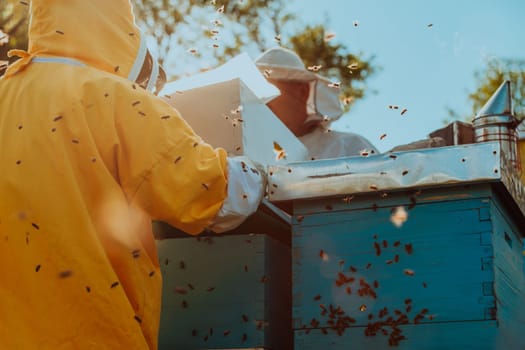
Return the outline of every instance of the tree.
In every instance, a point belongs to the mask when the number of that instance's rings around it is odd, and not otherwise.
[[[341,84],[341,95],[347,111],[354,101],[364,97],[366,88],[365,80],[377,70],[373,65],[373,57],[366,59],[361,55],[349,53],[346,47],[340,44],[335,44],[336,40],[331,38],[322,25],[308,26],[295,31],[290,29],[292,24],[297,24],[297,18],[286,10],[286,2],[282,0],[225,0],[220,2],[220,7],[217,1],[193,0],[182,2],[178,1],[178,6],[174,6],[170,0],[157,1],[135,0],[137,19],[143,30],[154,37],[158,55],[171,78],[194,72],[185,72],[188,66],[195,66],[195,60],[201,64],[201,70],[218,65],[242,51],[250,51],[259,53],[272,46],[279,44],[297,52],[308,66],[321,67],[319,72],[336,80]],[[191,55],[186,51],[191,50]]]
[[[192,73],[197,69],[206,69],[217,65],[221,63],[250,47],[262,52],[267,47],[270,40],[265,34],[269,31],[260,30],[261,27],[271,27],[273,32],[279,33],[286,24],[295,17],[290,14],[282,14],[286,7],[285,0],[190,0],[186,1],[170,0],[133,0],[137,21],[142,30],[153,39],[157,57],[164,66],[170,78],[174,78],[185,74]]]
[[[495,59],[487,62],[487,66],[483,69],[475,72],[474,75],[477,82],[477,86],[475,90],[468,95],[468,100],[472,107],[470,115],[462,115],[449,107],[447,108],[448,118],[443,119],[443,123],[446,124],[456,120],[465,120],[471,122],[476,115],[503,82],[509,80],[511,84],[512,101],[515,117],[520,120],[525,118],[525,60],[519,59]]]
[[[348,52],[346,46],[339,44],[332,44],[331,33],[326,33],[323,25],[312,26],[308,26],[301,32],[291,37],[290,42],[293,50],[298,53],[308,67],[314,70],[318,69],[321,74],[337,80],[341,87],[341,96],[347,112],[354,100],[364,98],[366,89],[365,80],[374,73],[376,69],[372,66],[373,57],[365,60],[360,54],[356,55]]]
[[[525,118],[525,60],[513,59],[503,59],[499,60],[493,60],[489,61],[487,67],[482,71],[477,71],[475,74],[477,81],[478,88],[467,97],[472,103],[473,116],[478,112],[502,83],[506,80],[511,81],[511,87],[512,99],[515,116],[520,120]]]
[[[27,29],[28,24],[27,17],[28,9],[27,2],[11,0],[3,0],[4,3],[0,9],[0,61],[6,61],[13,62],[17,57],[9,58],[7,56],[7,52],[12,49],[27,49]],[[5,65],[3,70],[0,63],[0,76],[4,73]],[[6,39],[8,43],[2,44],[2,37]]]
[[[148,38],[148,42],[166,71],[170,80],[178,77],[214,67],[243,51],[249,52],[254,56],[274,45],[283,45],[296,51],[303,59],[307,66],[320,66],[320,73],[340,82],[342,96],[348,111],[352,102],[364,97],[366,88],[365,81],[376,69],[372,64],[373,58],[366,59],[360,54],[351,53],[335,39],[331,39],[322,25],[308,26],[297,28],[298,20],[287,8],[288,0],[132,0],[137,22]],[[0,28],[10,36],[9,45],[0,46],[0,60],[6,59],[6,52],[12,48],[26,49],[27,45],[27,1],[5,0],[7,4],[0,12]]]

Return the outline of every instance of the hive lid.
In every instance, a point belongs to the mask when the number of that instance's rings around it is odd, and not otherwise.
[[[484,142],[474,144],[414,150],[410,151],[387,153],[365,157],[359,156],[343,158],[298,162],[269,167],[269,199],[273,201],[328,197],[329,196],[392,191],[459,184],[482,183],[502,183],[514,200],[524,215],[525,213],[525,189],[514,169],[510,166],[502,153],[498,142]]]

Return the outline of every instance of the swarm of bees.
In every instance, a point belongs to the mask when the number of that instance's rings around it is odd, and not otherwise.
[[[429,314],[428,308],[423,308],[417,313],[413,313],[414,306],[411,298],[406,298],[402,306],[395,309],[390,309],[386,306],[379,309],[377,313],[368,313],[367,318],[368,322],[364,330],[364,335],[368,337],[379,335],[387,337],[389,346],[398,346],[400,342],[407,339],[402,333],[401,325],[421,323],[424,319],[434,320],[435,315]],[[336,273],[335,286],[343,289],[346,295],[352,295],[370,300],[377,300],[380,283],[376,280],[369,282],[360,272],[358,267],[349,265],[345,273],[345,260],[339,260],[340,271]],[[319,318],[312,318],[309,324],[305,324],[300,327],[307,335],[315,328],[325,335],[332,331],[340,336],[344,334],[345,329],[355,324],[356,320],[346,314],[342,307],[337,305],[319,303]],[[400,254],[404,252],[407,256],[413,254],[413,243],[403,243],[399,240],[392,242],[379,239],[378,235],[373,235],[373,249],[378,257],[387,253],[393,254],[393,258],[385,261],[386,265],[393,265],[401,262]],[[365,313],[371,308],[369,302],[357,303],[356,312]],[[319,253],[320,264],[328,263],[328,253],[321,249]],[[415,277],[415,270],[408,268],[403,268],[402,273],[409,277]],[[401,216],[404,211],[403,206],[392,209],[392,214]],[[321,302],[323,298],[321,294],[317,294],[312,298],[315,303]],[[368,270],[372,268],[372,263],[368,263],[363,270]],[[422,282],[423,289],[427,287],[426,282]]]
[[[388,109],[393,110],[398,110],[401,108],[397,105],[388,105]],[[403,108],[400,113],[400,115],[404,115],[408,110],[407,108]]]

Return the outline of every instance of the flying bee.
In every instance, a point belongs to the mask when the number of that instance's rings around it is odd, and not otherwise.
[[[342,101],[344,103],[342,104],[346,106],[348,105],[353,101],[353,97],[349,96],[351,97],[344,97]]]
[[[376,256],[380,256],[381,252],[381,248],[379,244],[380,243],[374,242],[375,252],[376,250]]]
[[[324,37],[324,41],[327,42],[335,38],[336,34],[333,32],[330,32],[326,33]]]
[[[286,153],[284,149],[276,142],[274,140],[273,145],[273,149],[276,154],[276,160],[286,159]]]
[[[74,271],[68,270],[64,270],[59,273],[58,277],[62,279],[67,278],[71,276],[72,276],[73,272]]]
[[[403,270],[404,274],[406,274],[408,276],[414,276],[415,274],[414,270],[406,268],[406,269]]]
[[[176,286],[174,290],[175,292],[175,293],[183,295],[187,294],[187,290],[184,287],[178,286],[177,287]]]
[[[351,196],[349,195],[344,197],[343,196],[342,201],[347,204],[355,197],[353,196]]]
[[[311,71],[315,72],[319,71],[322,67],[322,65],[311,65],[313,66],[308,66],[307,69]]]

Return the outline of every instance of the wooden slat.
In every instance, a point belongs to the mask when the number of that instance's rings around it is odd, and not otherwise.
[[[511,218],[505,211],[499,201],[496,200],[491,207],[491,216],[494,223],[493,245],[495,253],[494,258],[494,265],[495,283],[494,287],[497,309],[497,316],[500,323],[500,331],[508,340],[512,346],[508,348],[525,348],[525,334],[523,331],[525,328],[525,283],[523,253],[523,228],[520,233],[517,226],[512,222]]]
[[[380,333],[375,336],[367,337],[363,335],[364,327],[355,327],[346,330],[342,336],[338,335],[330,329],[325,336],[320,330],[313,330],[308,334],[304,331],[295,331],[295,348],[303,350],[316,350],[320,349],[343,350],[385,350],[389,349],[410,350],[455,350],[459,349],[466,350],[486,350],[509,349],[504,338],[498,337],[496,321],[480,321],[478,322],[456,322],[410,325],[400,326],[401,334],[407,338],[399,342],[398,346],[390,346],[388,341],[389,337]],[[386,327],[385,329],[391,332],[391,328]]]
[[[401,205],[417,207],[419,204],[441,202],[454,202],[462,200],[477,199],[489,199],[492,194],[491,188],[489,184],[481,184],[474,186],[443,186],[431,188],[425,188],[418,190],[386,192],[379,191],[371,194],[343,194],[339,196],[317,198],[294,201],[294,215],[300,215],[321,214],[327,212],[340,211],[338,210],[346,211],[360,209],[371,209],[374,205],[378,207],[386,207],[396,205]]]

